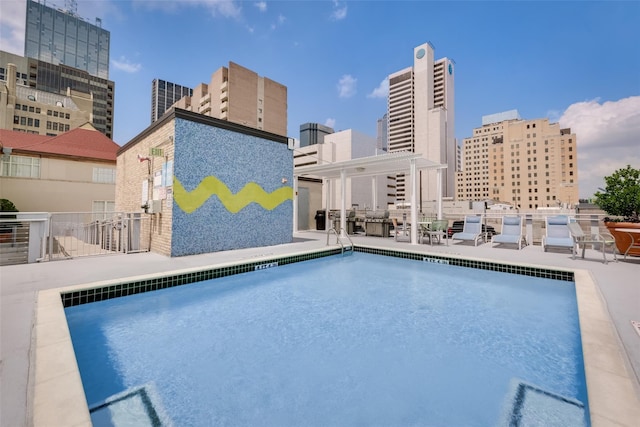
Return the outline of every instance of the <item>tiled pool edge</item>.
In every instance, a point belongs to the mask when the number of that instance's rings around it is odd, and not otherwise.
[[[105,289],[118,284],[138,282],[147,282],[170,276],[199,274],[213,269],[235,268],[239,265],[261,265],[280,260],[298,261],[339,253],[339,250],[325,248],[292,254],[257,258],[249,262],[236,262],[220,264],[208,269],[200,267],[159,274],[140,276],[85,284],[43,291],[38,294],[34,333],[36,337],[35,352],[35,367],[33,399],[33,425],[37,427],[54,425],[77,426],[92,426],[67,324],[61,295],[91,289]],[[575,279],[591,418],[593,427],[616,425],[632,427],[640,416],[639,399],[621,353],[623,349],[614,331],[614,327],[595,284],[589,272],[584,270],[553,268],[517,263],[500,263],[484,259],[398,250],[368,246],[355,246],[358,251],[417,259],[447,260],[452,263],[469,267],[491,269],[495,266],[507,266],[510,272],[526,272],[547,271],[567,273]]]

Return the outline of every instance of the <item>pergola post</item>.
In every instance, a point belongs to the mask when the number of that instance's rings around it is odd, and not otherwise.
[[[341,190],[341,216],[340,221],[341,233],[341,237],[345,237],[346,231],[346,171],[344,168],[340,170]]]
[[[437,219],[440,220],[442,219],[442,173],[443,169],[438,167],[437,172],[437,189],[438,187],[437,194]]]
[[[293,203],[293,231],[294,233],[298,231],[298,177],[294,175],[293,182],[293,194],[294,198]]]
[[[411,244],[418,245],[418,237],[417,230],[418,226],[417,221],[418,221],[417,208],[417,176],[416,163],[415,159],[410,159],[410,171],[411,193],[411,231],[410,229],[411,237]]]

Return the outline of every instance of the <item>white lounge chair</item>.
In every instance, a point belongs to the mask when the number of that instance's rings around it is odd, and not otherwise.
[[[570,222],[568,225],[570,232],[574,239],[576,245],[582,246],[582,257],[584,260],[585,256],[586,246],[589,244],[596,244],[600,246],[605,264],[607,264],[606,251],[606,246],[612,246],[613,260],[617,262],[616,252],[617,250],[614,236],[607,232],[604,232],[596,234],[585,234],[579,224],[575,222]]]
[[[482,216],[465,216],[462,232],[454,233],[451,239],[454,240],[473,241],[475,246],[477,246],[478,240],[482,239]]]
[[[566,248],[571,250],[574,260],[576,251],[575,246],[575,242],[571,234],[568,226],[569,222],[569,217],[564,215],[558,215],[556,216],[549,216],[545,218],[546,232],[545,236],[542,237],[542,245],[546,253],[549,247],[562,248]]]
[[[523,241],[526,245],[526,239],[522,231],[522,218],[519,216],[503,216],[502,221],[502,229],[501,234],[494,235],[491,242],[493,248],[493,243],[500,243],[517,244],[520,251]]]

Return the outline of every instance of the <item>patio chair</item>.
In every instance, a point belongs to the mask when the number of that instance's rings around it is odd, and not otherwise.
[[[448,220],[444,219],[439,220],[432,220],[428,227],[421,230],[421,236],[423,237],[428,236],[429,238],[430,245],[433,245],[433,240],[437,239],[439,245],[443,236],[446,240],[446,244],[448,245],[448,237],[447,232],[448,224]]]
[[[556,216],[549,216],[545,217],[546,233],[542,238],[542,245],[545,253],[550,247],[559,248],[566,248],[571,250],[574,260],[576,251],[575,246],[575,242],[568,227],[569,221],[569,217],[565,215],[558,215]]]
[[[405,222],[401,227],[398,225],[398,221],[397,218],[392,218],[393,228],[394,240],[398,242],[398,236],[405,237],[410,240],[411,238],[410,232],[410,228]]]
[[[463,231],[453,234],[451,239],[454,240],[473,241],[476,247],[479,240],[483,238],[482,227],[482,216],[465,216],[463,227]]]
[[[606,246],[612,246],[613,260],[617,262],[616,251],[617,250],[614,236],[607,232],[605,232],[594,234],[585,234],[579,224],[575,222],[570,222],[568,225],[570,232],[574,240],[575,244],[582,248],[582,257],[584,260],[585,256],[586,246],[589,244],[597,244],[602,252],[604,263],[607,264],[606,251]]]
[[[520,251],[522,243],[526,244],[526,239],[522,231],[522,217],[518,216],[503,216],[502,221],[502,230],[501,234],[494,235],[491,242],[493,247],[493,243],[517,244]]]

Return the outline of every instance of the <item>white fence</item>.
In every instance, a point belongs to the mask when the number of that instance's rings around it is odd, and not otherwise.
[[[148,214],[119,212],[115,213],[13,213],[1,212],[0,217],[0,265],[27,263],[91,256],[149,251],[150,227],[150,218]]]

